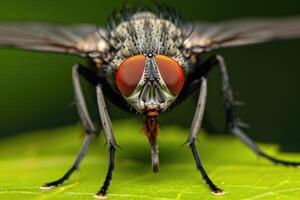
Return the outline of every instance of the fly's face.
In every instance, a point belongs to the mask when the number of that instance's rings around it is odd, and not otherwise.
[[[184,70],[188,65],[187,61],[183,55],[182,50],[179,48],[183,46],[184,37],[180,28],[169,20],[162,19],[151,13],[147,12],[142,12],[134,15],[127,21],[122,22],[111,31],[111,42],[116,48],[110,67],[114,73],[111,82],[114,82],[116,87],[130,105],[140,113],[151,115],[156,115],[164,111],[173,103],[183,87],[185,79],[185,74]]]
[[[180,65],[173,59],[164,55],[157,55],[153,53],[148,53],[145,55],[136,55],[128,58],[123,61],[117,71],[116,76],[116,83],[118,88],[126,100],[139,112],[149,115],[157,115],[159,112],[164,111],[172,104],[181,90],[184,84],[184,72]]]

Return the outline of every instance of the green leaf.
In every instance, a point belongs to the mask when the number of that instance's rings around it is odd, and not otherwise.
[[[218,200],[253,199],[257,200],[280,199],[300,199],[300,169],[290,167],[276,166],[262,159],[258,159],[252,152],[236,139],[231,136],[212,136],[201,133],[198,144],[201,157],[207,171],[213,181],[226,192],[224,196],[213,196],[203,181],[200,174],[196,169],[191,152],[187,146],[181,146],[186,139],[186,134],[190,131],[177,127],[163,126],[159,134],[160,154],[160,170],[158,174],[153,174],[151,170],[150,151],[148,142],[141,130],[142,126],[136,122],[127,121],[114,123],[114,129],[118,143],[122,148],[117,151],[116,158],[116,167],[109,192],[109,199],[146,199],[173,200],[185,199],[189,200],[198,199]],[[42,191],[39,187],[44,183],[61,177],[72,164],[84,138],[84,133],[80,127],[74,128],[69,128],[60,129],[30,133],[5,139],[0,142],[0,199],[7,199],[11,200],[20,199],[24,200],[29,199],[93,199],[93,195],[100,187],[104,179],[107,168],[107,150],[105,146],[103,134],[93,142],[86,157],[83,161],[79,171],[75,172],[69,181],[60,187],[47,191]],[[272,145],[260,145],[264,150],[273,155],[291,160],[300,160],[300,154],[288,154],[278,153],[276,146]]]

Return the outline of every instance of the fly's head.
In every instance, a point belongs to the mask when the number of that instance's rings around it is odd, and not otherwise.
[[[189,64],[189,60],[184,56],[182,47],[184,40],[184,35],[179,27],[171,21],[161,18],[154,14],[149,12],[141,12],[135,14],[115,27],[111,32],[110,41],[116,50],[110,66],[112,70],[112,81],[125,99],[132,107],[140,113],[144,113],[148,116],[155,117],[161,112],[166,111],[169,106],[174,102],[182,89],[185,81],[185,70]]]
[[[170,57],[162,55],[156,55],[153,53],[148,53],[145,55],[136,55],[128,58],[122,62],[116,74],[116,83],[119,90],[130,105],[134,107],[137,111],[145,114],[149,116],[155,116],[164,111],[173,103],[184,85],[184,72],[178,63]]]

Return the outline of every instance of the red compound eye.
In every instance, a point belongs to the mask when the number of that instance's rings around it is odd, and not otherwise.
[[[134,90],[138,84],[143,74],[144,69],[145,65],[145,56],[143,55],[138,55],[128,58],[122,62],[117,72],[116,77],[116,83],[118,88],[124,96],[129,96]]]
[[[155,58],[157,64],[161,75],[164,81],[168,88],[172,93],[173,95],[177,96],[181,90],[184,84],[184,73],[181,67],[176,61],[171,58],[167,56],[161,55],[156,55]]]

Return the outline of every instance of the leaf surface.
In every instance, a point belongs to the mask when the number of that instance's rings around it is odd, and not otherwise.
[[[122,148],[116,152],[116,167],[109,192],[109,199],[135,200],[139,199],[174,200],[195,200],[199,199],[216,200],[236,200],[300,199],[300,168],[277,166],[264,160],[260,159],[236,139],[231,136],[213,136],[202,133],[199,139],[198,145],[203,164],[211,178],[216,184],[226,192],[224,196],[214,196],[210,192],[196,169],[191,152],[187,146],[181,146],[186,139],[186,134],[190,131],[177,127],[163,126],[158,136],[160,151],[160,170],[158,174],[152,173],[151,169],[150,150],[148,142],[141,130],[142,126],[133,120],[114,123],[114,129],[118,143]],[[80,127],[69,127],[58,129],[29,133],[14,137],[3,139],[0,142],[0,199],[20,200],[33,199],[41,200],[54,199],[62,200],[67,199],[93,199],[93,195],[100,187],[104,179],[107,168],[107,151],[102,133],[92,144],[87,155],[78,171],[62,186],[48,191],[43,191],[39,188],[43,183],[60,178],[72,164],[84,138],[84,133]],[[267,152],[278,157],[293,160],[300,160],[300,154],[278,153],[276,145],[259,145]]]

